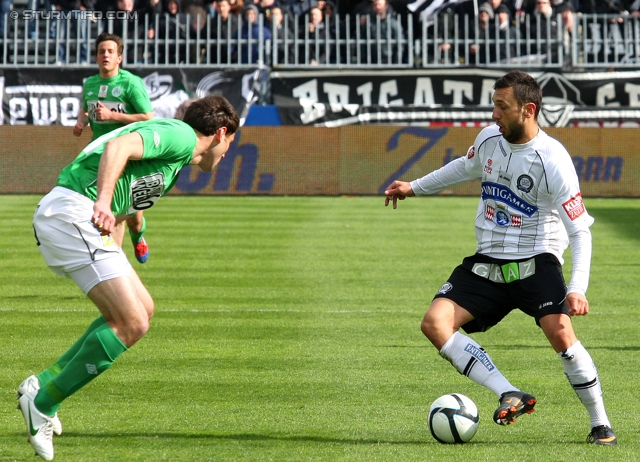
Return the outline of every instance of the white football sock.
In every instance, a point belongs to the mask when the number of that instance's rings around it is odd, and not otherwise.
[[[510,384],[508,380],[504,377],[494,364],[488,354],[472,339],[456,331],[447,341],[440,351],[440,355],[447,360],[461,373],[480,385],[489,389],[499,396],[508,391],[519,391],[519,389]]]
[[[591,419],[591,427],[606,425],[610,427],[610,423],[605,410],[600,383],[596,368],[587,350],[582,346],[579,340],[574,345],[558,354],[562,361],[565,373],[571,385],[577,394],[582,403],[588,411]]]

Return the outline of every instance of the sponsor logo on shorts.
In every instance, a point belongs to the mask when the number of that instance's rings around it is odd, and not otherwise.
[[[541,304],[540,304],[538,309],[542,309],[548,306],[554,305],[552,301],[547,301],[549,302],[545,302]]]
[[[568,216],[573,221],[582,215],[586,210],[582,198],[581,193],[578,193],[577,195],[570,199],[566,202],[562,204],[563,208]]]
[[[492,371],[495,367],[491,361],[485,353],[479,348],[471,344],[467,344],[463,350],[468,353],[472,356],[476,358],[488,371]]]
[[[450,282],[445,282],[437,293],[438,294],[445,294],[451,290],[452,290],[453,287],[451,283]]]

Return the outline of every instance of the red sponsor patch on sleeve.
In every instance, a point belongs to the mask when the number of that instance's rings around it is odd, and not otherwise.
[[[586,210],[582,198],[581,193],[578,194],[564,203],[562,205],[569,218],[573,221],[583,214]]]
[[[475,153],[475,148],[476,147],[472,146],[468,149],[467,156],[467,158],[470,159],[474,157]]]

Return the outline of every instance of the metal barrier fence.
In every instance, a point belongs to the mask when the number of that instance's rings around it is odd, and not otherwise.
[[[319,68],[444,68],[460,67],[589,69],[596,68],[635,68],[640,66],[640,18],[605,15],[575,15],[572,28],[565,26],[560,15],[542,21],[538,16],[526,15],[518,21],[501,25],[497,17],[483,24],[474,16],[443,15],[434,18],[433,24],[416,23],[411,15],[388,16],[383,21],[379,16],[359,15],[334,16],[311,33],[308,27],[309,17],[285,16],[281,27],[273,27],[263,15],[259,15],[257,24],[246,23],[242,17],[234,18],[231,24],[224,23],[221,18],[160,15],[153,17],[118,11],[114,18],[104,19],[99,12],[67,12],[67,17],[42,10],[38,16],[14,13],[7,15],[4,35],[0,37],[0,67],[28,66],[83,65],[94,62],[94,40],[103,31],[115,33],[125,40],[124,65],[153,66],[201,65],[215,67],[233,67],[254,66],[259,63],[276,68],[300,68],[312,66]]]

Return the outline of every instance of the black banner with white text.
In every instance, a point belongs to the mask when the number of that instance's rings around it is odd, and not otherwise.
[[[82,84],[85,79],[97,73],[97,69],[88,68],[34,68],[0,69],[0,93],[2,97],[2,110],[0,114],[0,125],[55,125],[74,126],[82,104]],[[242,119],[246,118],[250,105],[257,100],[266,71],[259,69],[227,70],[215,70],[203,68],[130,68],[129,70],[143,79],[151,100],[155,117],[172,118],[178,106],[189,98],[220,94],[226,97],[233,105]]]
[[[478,69],[449,69],[434,71],[380,71],[272,72],[270,78],[273,103],[278,107],[284,125],[338,126],[357,124],[402,124],[425,125],[480,126],[491,123],[493,83],[506,72]],[[543,103],[539,121],[542,126],[625,127],[640,127],[640,71],[627,72],[577,73],[531,72],[543,89]]]

